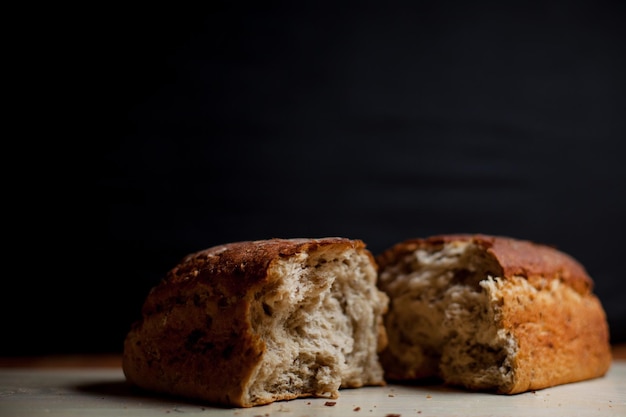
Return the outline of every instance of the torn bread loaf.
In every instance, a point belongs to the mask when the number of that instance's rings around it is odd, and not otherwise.
[[[376,287],[377,265],[362,241],[342,238],[275,239],[232,243],[215,247],[187,256],[147,295],[140,320],[134,323],[125,340],[123,356],[123,370],[129,382],[147,390],[190,398],[228,406],[248,407],[307,396],[337,398],[339,388],[354,388],[369,385],[385,385],[377,352],[387,344],[382,319],[388,304],[388,297]]]
[[[608,326],[602,304],[592,292],[593,282],[583,267],[570,256],[551,247],[505,237],[478,235],[444,235],[421,239],[410,239],[391,247],[376,258],[379,265],[379,287],[390,296],[389,311],[384,320],[390,344],[380,355],[387,381],[404,381],[430,377],[439,378],[451,385],[506,394],[513,394],[602,376],[608,371],[611,361]]]

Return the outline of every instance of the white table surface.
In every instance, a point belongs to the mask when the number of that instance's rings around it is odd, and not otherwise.
[[[338,399],[299,399],[250,408],[219,408],[204,404],[164,397],[141,395],[127,385],[121,369],[82,368],[78,369],[22,369],[0,368],[0,417],[77,416],[85,417],[122,416],[203,416],[276,417],[351,416],[355,417],[428,416],[533,416],[626,416],[626,360],[615,360],[607,375],[601,378],[510,396],[467,392],[438,385],[410,386],[393,385],[342,390]]]

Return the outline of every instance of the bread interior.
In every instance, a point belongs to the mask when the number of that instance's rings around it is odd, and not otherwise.
[[[454,383],[478,389],[491,389],[511,385],[513,381],[512,364],[517,348],[514,338],[499,327],[501,297],[497,295],[498,278],[502,273],[498,265],[484,250],[469,242],[450,242],[437,247],[417,250],[408,254],[394,265],[389,266],[381,273],[380,286],[391,298],[390,310],[385,319],[390,344],[381,359],[390,379],[406,379],[430,377],[440,377],[450,383]]]
[[[335,398],[340,387],[356,387],[383,381],[383,371],[378,360],[377,349],[379,328],[382,324],[382,314],[387,309],[388,298],[376,288],[377,271],[366,254],[351,250],[324,248],[313,253],[301,253],[293,257],[274,262],[269,272],[271,284],[255,295],[255,302],[251,309],[251,322],[254,330],[265,343],[266,347],[262,360],[250,381],[248,391],[252,403],[264,398],[288,398],[306,395]]]

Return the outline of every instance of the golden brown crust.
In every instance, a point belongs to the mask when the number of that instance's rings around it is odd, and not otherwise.
[[[612,359],[610,348],[608,328],[604,311],[597,297],[592,294],[581,295],[575,292],[563,290],[543,291],[537,292],[507,291],[506,286],[503,291],[502,310],[502,327],[511,333],[517,342],[518,348],[513,365],[515,369],[514,385],[505,389],[500,389],[500,393],[513,394],[603,376],[609,369]],[[509,289],[516,285],[512,280],[508,285]]]
[[[367,253],[375,266],[374,260],[362,241],[342,238],[324,238],[320,239],[276,239],[230,243],[190,254],[168,273],[165,279],[151,290],[143,305],[141,319],[134,323],[124,342],[123,369],[128,381],[149,390],[205,400],[215,403],[248,406],[254,405],[243,401],[245,387],[265,350],[264,342],[251,330],[250,307],[260,288],[268,284],[268,271],[273,261],[302,252],[308,252],[324,246],[332,245],[339,250],[352,248]],[[304,395],[285,393],[280,399],[289,399]]]
[[[234,296],[240,296],[248,292],[251,287],[261,284],[267,278],[266,274],[271,262],[279,258],[292,257],[295,253],[312,251],[321,246],[336,245],[345,246],[345,248],[361,249],[365,247],[363,241],[338,238],[308,239],[275,239],[235,242],[217,246],[188,255],[173,269],[169,272],[164,281],[154,290],[167,293],[171,287],[185,286],[187,282],[194,284],[201,282],[208,283],[221,289],[225,295]],[[155,293],[152,298],[157,298]]]
[[[379,255],[376,259],[381,269],[387,265],[394,263],[402,256],[421,248],[435,247],[452,241],[470,241],[484,248],[488,253],[492,255],[502,270],[502,277],[522,276],[530,280],[539,277],[550,279],[559,279],[582,294],[591,292],[593,286],[593,282],[582,265],[570,256],[550,246],[508,237],[479,234],[450,234],[433,236],[422,239],[411,239],[401,242]]]

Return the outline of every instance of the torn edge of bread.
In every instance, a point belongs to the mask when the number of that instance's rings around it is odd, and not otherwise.
[[[336,251],[330,245],[324,250],[308,253],[302,252],[295,256],[274,262],[268,272],[270,282],[275,283],[265,288],[256,295],[261,302],[255,304],[251,310],[253,332],[265,342],[267,348],[263,357],[256,367],[248,385],[250,401],[267,401],[280,392],[337,398],[339,388],[354,387],[383,383],[383,372],[377,357],[379,329],[382,325],[382,314],[386,310],[387,296],[376,289],[376,272],[367,256],[356,251]]]

